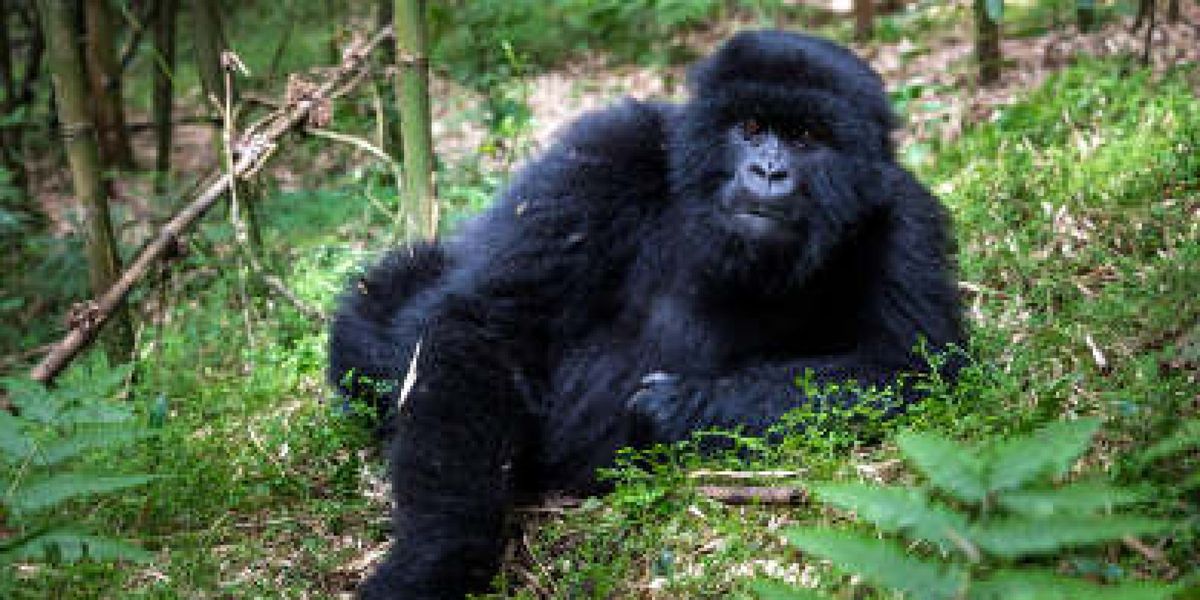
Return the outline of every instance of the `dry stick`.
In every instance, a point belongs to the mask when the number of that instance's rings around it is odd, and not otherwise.
[[[243,146],[231,173],[223,173],[196,198],[164,225],[157,235],[138,255],[113,286],[94,301],[94,318],[81,320],[70,328],[68,332],[30,373],[32,380],[47,384],[94,338],[96,333],[140,278],[144,276],[151,266],[171,248],[180,235],[209,209],[228,191],[235,178],[257,169],[263,159],[269,156],[276,140],[307,118],[311,109],[334,92],[343,79],[350,78],[363,68],[366,56],[385,39],[391,35],[391,27],[379,31],[367,44],[347,53],[336,73],[310,96],[299,100],[279,112],[273,121],[265,125],[261,134],[256,135]]]
[[[699,486],[695,488],[697,493],[712,500],[729,505],[798,505],[808,501],[809,493],[804,489],[792,486]],[[549,498],[540,504],[517,507],[517,512],[524,514],[561,514],[571,509],[578,508],[583,504],[583,500],[575,497],[560,496]]]

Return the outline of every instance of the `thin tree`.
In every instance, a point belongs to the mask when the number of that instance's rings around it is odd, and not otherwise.
[[[412,228],[426,236],[435,236],[437,229],[437,206],[434,193],[433,174],[433,158],[430,104],[428,92],[429,80],[428,39],[426,25],[426,2],[422,0],[394,0],[396,57],[398,70],[397,90],[403,140],[405,217],[406,228]]]
[[[111,10],[107,0],[84,0],[86,70],[92,94],[94,112],[101,159],[106,167],[133,168],[133,154],[124,115],[120,65],[114,46],[115,38]]]
[[[231,49],[225,34],[223,16],[217,0],[192,0],[193,37],[196,63],[200,76],[202,90],[211,105],[223,116],[227,108],[225,103],[236,105],[238,101],[238,91],[232,77],[227,77],[222,55]],[[239,185],[236,191],[240,206],[244,211],[247,230],[249,251],[263,258],[262,236],[257,213],[258,205],[250,187]],[[227,82],[230,89],[226,89]]]
[[[979,67],[980,83],[985,84],[993,83],[999,79],[1002,58],[1000,45],[1001,35],[1000,25],[1003,9],[1003,0],[974,0],[974,13],[976,34],[975,49],[976,59]]]
[[[175,70],[176,28],[177,0],[158,0],[157,14],[154,26],[154,45],[155,55],[153,109],[157,142],[155,167],[156,175],[155,186],[158,193],[164,193],[168,180],[170,165],[170,151],[172,143],[172,133],[173,75]]]
[[[1096,9],[1095,0],[1077,0],[1076,11],[1077,26],[1080,32],[1089,32],[1094,29],[1096,21]]]
[[[221,63],[221,53],[230,48],[225,36],[222,17],[219,4],[213,0],[192,0],[191,5],[192,11],[194,58],[199,75],[203,94],[206,100],[215,107],[221,105],[226,97],[224,70]],[[236,103],[236,90],[230,90],[230,95]]]
[[[86,229],[85,242],[91,288],[98,297],[114,283],[121,271],[108,208],[106,187],[102,178],[94,129],[89,108],[91,100],[77,43],[79,36],[73,25],[72,0],[38,0],[59,118],[76,197],[83,211]],[[122,305],[114,310],[111,327],[106,329],[101,340],[110,360],[115,363],[127,360],[132,347],[132,331],[127,310]],[[90,320],[86,307],[76,318]]]
[[[402,135],[399,115],[397,110],[398,98],[396,86],[388,86],[380,91],[382,110],[382,132],[380,144],[386,153],[394,160],[398,161],[403,157],[402,144]],[[376,30],[393,25],[393,12],[395,0],[377,0],[376,13]],[[396,65],[396,44],[384,44],[380,51],[380,60],[385,65]]]
[[[12,50],[12,41],[9,28],[10,10],[7,0],[0,0],[0,92],[4,95],[0,102],[0,119],[8,119],[15,111],[18,105],[18,83],[14,69]],[[23,161],[21,157],[22,137],[22,130],[13,123],[0,124],[0,167],[9,173],[9,184],[23,190],[25,189],[26,177]]]
[[[854,0],[853,4],[853,8],[855,23],[855,30],[854,35],[856,41],[863,42],[868,41],[871,37],[873,33],[874,15],[875,11],[874,0]]]

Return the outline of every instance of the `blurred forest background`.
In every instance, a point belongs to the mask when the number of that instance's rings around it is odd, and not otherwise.
[[[956,225],[974,362],[957,384],[929,381],[930,400],[896,421],[798,412],[783,420],[772,443],[727,432],[735,451],[701,457],[690,442],[629,455],[610,472],[614,494],[522,509],[523,528],[510,544],[496,598],[1200,598],[1200,3],[1190,0],[298,0],[0,0],[0,546],[0,598],[347,597],[387,546],[388,486],[371,427],[333,398],[323,379],[326,316],[341,288],[371,256],[411,236],[453,232],[459,220],[486,205],[514,168],[580,112],[622,97],[681,98],[686,64],[741,28],[778,27],[816,33],[853,46],[881,72],[904,124],[898,145],[903,161],[950,206]]]

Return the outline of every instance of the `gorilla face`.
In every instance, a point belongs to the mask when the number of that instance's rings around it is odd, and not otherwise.
[[[732,166],[730,176],[718,194],[720,209],[734,231],[755,242],[769,244],[785,244],[798,238],[806,229],[806,223],[815,207],[810,181],[829,152],[828,146],[806,127],[781,128],[764,124],[752,117],[731,126],[726,134],[727,161]]]

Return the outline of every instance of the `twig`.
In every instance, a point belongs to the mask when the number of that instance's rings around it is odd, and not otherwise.
[[[713,500],[726,504],[735,505],[758,504],[783,505],[794,505],[803,503],[808,500],[808,493],[804,490],[796,487],[776,486],[751,487],[735,486],[701,486],[696,489],[701,494]]]
[[[48,384],[95,336],[100,327],[107,321],[113,311],[125,298],[133,286],[174,243],[181,234],[212,207],[220,197],[228,191],[235,179],[258,165],[262,156],[270,151],[275,141],[307,118],[310,110],[341,85],[342,80],[352,78],[365,67],[367,54],[391,35],[391,27],[379,31],[366,45],[349,54],[332,77],[310,97],[296,101],[275,114],[274,118],[264,126],[263,132],[243,145],[231,172],[221,174],[208,188],[164,225],[157,235],[134,260],[113,286],[93,302],[97,309],[94,319],[74,325],[44,359],[30,373],[31,379]]]
[[[781,470],[765,471],[740,471],[718,470],[696,470],[688,473],[688,477],[693,479],[710,478],[715,478],[735,480],[741,480],[771,478],[783,478],[796,477],[803,474],[798,471],[785,471]]]

